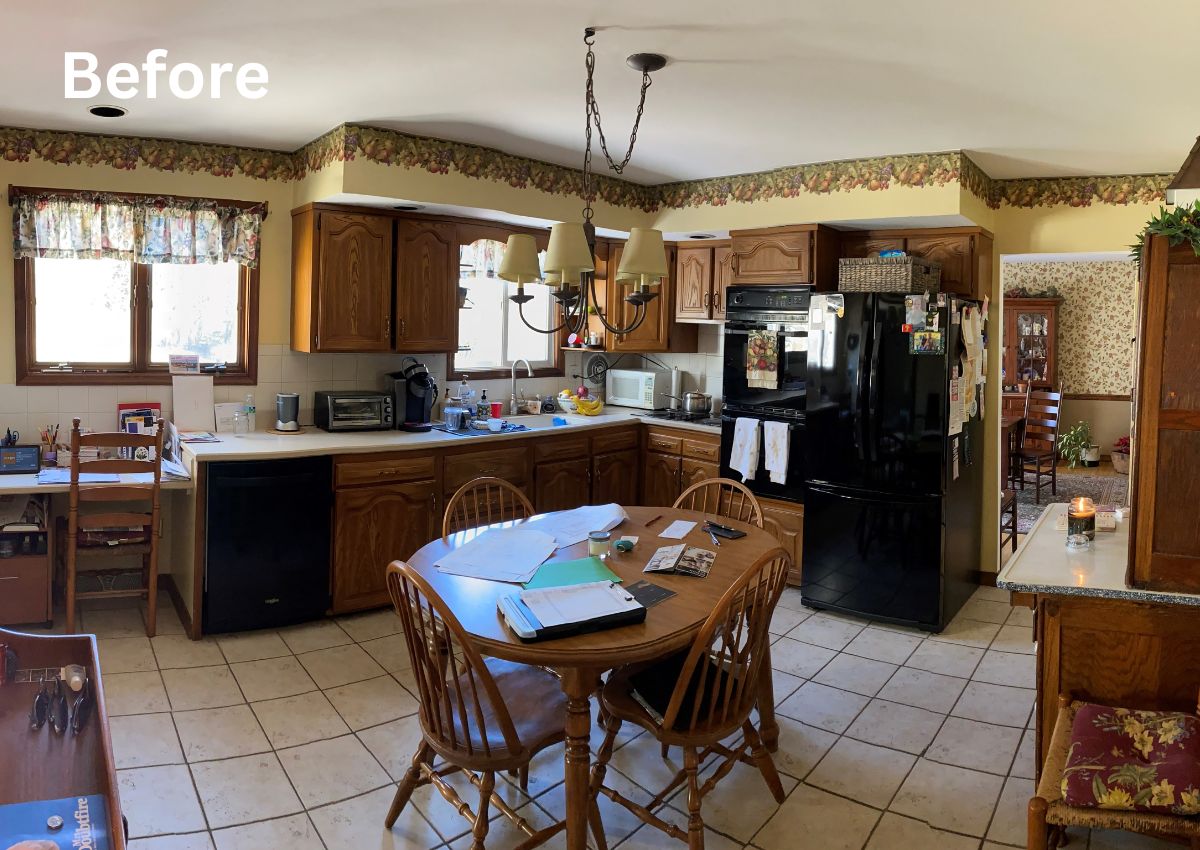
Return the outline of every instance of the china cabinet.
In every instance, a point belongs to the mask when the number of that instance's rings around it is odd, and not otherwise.
[[[1006,297],[1004,303],[1003,382],[1008,385],[1030,383],[1036,388],[1057,388],[1057,336],[1058,310],[1062,302],[1060,298],[1020,298]]]

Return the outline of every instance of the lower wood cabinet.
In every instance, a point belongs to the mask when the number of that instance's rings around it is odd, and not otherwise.
[[[803,548],[804,505],[759,497],[759,501],[764,513],[764,527],[776,537],[782,547],[787,550],[792,559],[792,566],[788,576],[788,583],[797,586],[801,583],[801,571]]]
[[[652,451],[643,454],[642,483],[642,504],[656,506],[670,506],[680,493],[681,458],[677,455],[671,455]]]
[[[638,504],[638,471],[637,467],[638,455],[636,447],[594,455],[591,461],[591,474],[592,504],[616,503],[623,505]]]
[[[707,462],[684,457],[680,459],[680,485],[679,492],[681,493],[692,485],[704,480],[719,477],[719,464]]]
[[[695,432],[656,427],[647,431],[642,467],[642,504],[670,506],[686,488],[702,480],[719,477],[719,437]]]
[[[588,472],[589,465],[585,457],[576,459],[544,462],[536,464],[534,474],[534,505],[537,511],[545,512],[572,509],[589,503],[590,491]]]
[[[342,489],[335,493],[332,587],[332,611],[337,614],[384,606],[389,602],[385,579],[386,566],[394,559],[405,559],[440,533],[440,503],[436,478],[418,481]]]

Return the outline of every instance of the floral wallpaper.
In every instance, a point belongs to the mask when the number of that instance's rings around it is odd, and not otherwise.
[[[1003,262],[1002,282],[1005,293],[1020,287],[1035,293],[1054,287],[1063,300],[1058,312],[1057,351],[1059,376],[1068,394],[1128,395],[1133,382],[1131,340],[1135,333],[1137,266],[1136,261],[1049,262]]]
[[[582,196],[582,173],[577,169],[513,155],[496,149],[361,125],[343,124],[293,152],[158,139],[0,127],[0,160],[24,163],[34,158],[60,164],[105,165],[125,171],[143,167],[164,171],[291,181],[336,162],[361,158],[385,164],[502,182],[516,188],[534,188],[551,194]],[[808,193],[825,194],[864,188],[873,192],[898,187],[943,186],[956,181],[995,209],[1003,203],[1020,207],[1142,203],[1162,200],[1170,175],[993,180],[962,151],[948,151],[798,165],[754,173],[651,185],[637,184],[600,174],[595,177],[596,197],[613,205],[653,212],[662,209],[753,202]]]

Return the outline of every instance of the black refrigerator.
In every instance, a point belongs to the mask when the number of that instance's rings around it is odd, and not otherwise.
[[[918,335],[926,350],[914,353],[904,294],[846,293],[825,297],[843,302],[841,317],[828,305],[810,325],[808,341],[807,423],[802,598],[807,605],[940,632],[975,589],[980,556],[983,449],[981,416],[965,417],[959,434],[950,435],[950,382],[960,364],[961,308],[978,303],[947,295],[941,307],[934,296],[940,342]]]

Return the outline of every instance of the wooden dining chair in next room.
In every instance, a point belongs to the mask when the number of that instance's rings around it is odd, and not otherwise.
[[[1035,492],[1035,503],[1040,504],[1040,493],[1043,488],[1049,487],[1052,495],[1057,495],[1057,472],[1059,423],[1061,415],[1062,387],[1061,383],[1057,392],[1040,390],[1030,391],[1022,446],[1018,452],[1021,472],[1019,484],[1023,491],[1029,477],[1032,473]]]
[[[519,815],[494,791],[497,771],[526,770],[533,756],[565,739],[566,702],[558,678],[539,668],[481,656],[446,603],[417,572],[402,562],[393,562],[387,569],[387,586],[405,637],[418,694],[422,738],[384,821],[390,830],[417,787],[432,783],[444,799],[471,823],[471,850],[483,850],[488,831],[490,806],[494,806],[528,837],[517,848],[525,850],[542,844],[561,830],[562,824],[537,830]],[[479,790],[478,806],[474,811],[443,778],[461,770]]]
[[[705,622],[690,648],[663,660],[620,668],[612,673],[601,691],[605,736],[592,769],[591,783],[593,832],[601,850],[606,850],[595,799],[601,793],[672,837],[686,841],[690,850],[704,850],[702,801],[739,760],[756,765],[777,803],[786,797],[778,773],[750,717],[759,692],[760,666],[766,662],[770,619],[785,584],[790,562],[785,550],[777,548],[765,554],[729,588]],[[643,727],[662,743],[683,747],[683,767],[663,790],[645,805],[629,800],[604,783],[607,764],[612,754],[616,737],[625,720]],[[688,787],[680,805],[686,805],[689,815],[686,831],[655,814],[681,784]],[[699,775],[700,764],[711,755],[723,759],[701,786]],[[723,743],[740,729],[742,736],[732,744]]]
[[[444,514],[442,535],[443,539],[456,532],[485,525],[527,518],[535,513],[532,503],[520,489],[506,480],[496,477],[479,477],[465,483],[453,495],[448,503]]]
[[[760,528],[763,528],[763,512],[760,504],[754,495],[743,483],[727,478],[715,478],[700,481],[684,490],[672,506],[678,509],[691,510],[752,524]]]
[[[75,633],[76,600],[94,598],[139,597],[147,599],[146,632],[152,638],[156,631],[161,466],[164,426],[160,418],[154,435],[121,433],[80,433],[80,418],[74,418],[72,427],[69,501],[67,517],[58,519],[58,540],[66,540],[64,563],[67,630]],[[124,567],[101,568],[80,573],[77,569],[80,558],[103,557],[109,562],[123,556],[140,556],[140,571]],[[81,484],[81,477],[88,473],[148,474],[150,480],[135,484]],[[87,449],[118,450],[127,457],[80,458]],[[81,505],[98,502],[123,503],[107,511],[82,512]],[[81,581],[97,589],[80,591],[77,586]],[[128,581],[139,572],[137,583]]]

